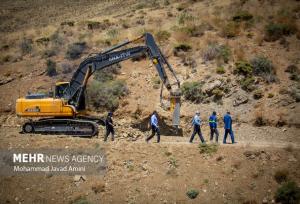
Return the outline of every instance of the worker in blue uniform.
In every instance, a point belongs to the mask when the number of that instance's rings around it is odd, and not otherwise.
[[[160,141],[160,132],[158,124],[157,113],[155,110],[151,116],[150,120],[151,130],[152,128],[152,133],[147,139],[146,137],[146,142],[147,142],[154,137],[155,134],[157,134],[157,143],[161,142]]]
[[[232,144],[235,143],[234,134],[232,128],[232,119],[230,113],[231,112],[227,112],[224,116],[223,120],[224,122],[224,127],[225,131],[224,135],[223,144],[226,144],[226,141],[228,133],[229,133],[231,138]]]
[[[210,134],[210,141],[212,141],[215,133],[216,136],[216,141],[218,144],[219,133],[217,127],[217,115],[215,111],[214,110],[212,114],[209,118]]]

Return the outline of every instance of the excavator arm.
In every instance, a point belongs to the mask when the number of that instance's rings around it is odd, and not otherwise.
[[[144,53],[148,56],[155,66],[159,76],[163,83],[174,99],[171,98],[171,102],[178,104],[171,106],[176,112],[173,116],[173,124],[178,125],[179,121],[179,100],[180,94],[179,90],[180,86],[180,82],[176,76],[174,71],[169,63],[160,50],[155,41],[153,37],[150,33],[145,33],[144,35],[134,40],[130,41],[126,41],[111,48],[101,53],[89,57],[82,62],[77,70],[74,74],[70,82],[68,87],[64,90],[63,98],[68,101],[69,104],[74,106],[79,111],[84,91],[89,78],[95,71],[103,69],[112,65],[128,59],[137,57]],[[171,85],[165,70],[164,65],[168,68],[175,78],[177,87],[173,90]],[[123,47],[129,44],[137,41],[144,38],[145,46],[138,46],[130,48],[126,48],[121,50],[116,50]]]

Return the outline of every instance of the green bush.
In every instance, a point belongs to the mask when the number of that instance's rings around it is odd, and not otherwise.
[[[88,100],[92,105],[95,109],[105,109],[112,110],[112,111],[118,108],[119,104],[119,99],[123,96],[124,96],[128,94],[128,89],[124,81],[120,80],[109,80],[104,82],[96,81],[98,80],[94,80],[88,85],[87,90]]]
[[[112,65],[94,73],[94,79],[100,82],[106,82],[110,80],[113,80],[115,78],[114,75],[119,74],[121,67],[121,65],[119,64],[116,64]]]
[[[46,63],[46,74],[51,77],[57,75],[56,66],[56,62],[52,61],[53,60],[48,59]]]
[[[257,100],[262,98],[263,97],[263,93],[262,90],[256,90],[253,94],[253,98]]]
[[[254,16],[247,11],[238,11],[232,18],[233,21],[247,21],[252,19],[253,17]]]
[[[276,79],[274,67],[271,61],[267,58],[263,56],[256,56],[258,57],[254,57],[250,62],[252,66],[253,70],[253,74],[259,76],[263,77],[267,82],[272,82],[276,81]]]
[[[246,91],[250,91],[250,92],[254,90],[254,85],[255,79],[252,77],[247,77],[243,78],[240,82],[241,88]]]
[[[37,44],[44,45],[48,45],[49,41],[50,43],[50,38],[46,37],[41,37],[43,38],[40,38],[35,41]]]
[[[283,183],[277,190],[275,194],[275,201],[284,204],[298,204],[300,200],[300,189],[295,182],[291,181],[288,182],[284,183]]]
[[[202,102],[205,97],[205,95],[202,91],[201,89],[203,84],[199,82],[184,82],[182,85],[181,90],[184,97],[184,98],[193,102],[199,103]]]
[[[279,39],[284,36],[287,36],[293,34],[297,31],[297,29],[293,24],[277,23],[272,22],[268,24],[265,29],[265,40],[268,41],[275,41]]]
[[[200,155],[201,154],[206,154],[211,155],[217,152],[218,150],[218,145],[214,144],[199,144]]]
[[[156,38],[159,42],[163,42],[168,40],[170,38],[171,34],[167,31],[161,30],[162,31],[158,31],[156,34]]]
[[[225,70],[223,66],[219,66],[221,67],[217,67],[216,72],[218,74],[224,74],[225,72]]]
[[[85,42],[77,42],[75,43],[74,43],[68,46],[67,52],[66,53],[66,57],[69,59],[75,59],[79,58],[82,53],[86,48],[87,47]]]
[[[191,189],[187,191],[186,194],[190,199],[194,199],[198,196],[199,192],[200,191],[193,189]]]
[[[32,39],[29,39],[25,38],[21,41],[20,46],[20,48],[23,55],[25,55],[31,53],[32,49],[33,49],[32,45],[33,43]]]
[[[287,181],[289,172],[287,171],[289,170],[283,169],[281,170],[276,171],[274,175],[274,179],[275,179],[277,183],[282,183]]]
[[[235,73],[245,76],[251,76],[253,71],[253,67],[252,66],[249,62],[245,61],[239,61],[235,63],[235,67],[236,65],[234,72]]]
[[[274,96],[274,94],[273,93],[269,93],[268,96],[268,98],[273,98]]]

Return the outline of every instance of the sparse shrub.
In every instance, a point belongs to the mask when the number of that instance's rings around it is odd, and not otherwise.
[[[229,59],[231,55],[231,52],[229,47],[225,45],[211,44],[210,44],[205,51],[204,50],[203,57],[204,61],[208,61],[216,59],[216,58],[221,59],[226,63],[228,63]]]
[[[190,199],[194,199],[198,196],[199,192],[200,191],[193,189],[191,189],[187,191],[186,194]]]
[[[96,80],[93,80],[89,86],[87,87],[88,97],[88,101],[91,102],[92,106],[96,109],[100,109],[102,108],[110,110],[114,110],[118,108],[119,104],[119,99],[123,96],[127,95],[128,93],[128,89],[124,81],[120,80],[109,80],[105,82],[100,82]]]
[[[225,70],[223,66],[219,66],[221,67],[217,67],[216,72],[218,74],[224,74],[225,72]]]
[[[199,144],[200,155],[201,154],[206,154],[211,155],[217,152],[218,148],[218,145],[214,144]]]
[[[224,95],[222,90],[218,88],[217,88],[213,90],[212,93],[214,96],[214,101],[220,101],[222,99],[223,95]]]
[[[46,50],[42,53],[42,57],[46,57],[47,58],[57,55],[57,49],[55,48],[51,48]]]
[[[46,63],[46,74],[51,77],[57,75],[56,66],[56,62],[52,61],[53,60],[48,59]]]
[[[274,178],[278,184],[279,183],[286,182],[288,178],[288,174],[289,174],[288,170],[284,169],[280,169],[282,170],[277,170],[274,175]]]
[[[185,99],[189,100],[193,102],[199,103],[202,102],[205,97],[205,95],[202,91],[201,89],[203,84],[199,82],[184,82],[182,85],[181,89],[182,93],[185,98]]]
[[[267,125],[267,121],[266,120],[261,113],[257,114],[256,113],[256,117],[254,123],[255,126],[259,127]]]
[[[268,96],[268,98],[273,98],[274,96],[274,94],[273,93],[269,93]]]
[[[33,43],[32,39],[29,39],[25,38],[21,41],[20,46],[20,48],[23,55],[25,55],[31,53],[32,49],[33,49],[32,45]]]
[[[187,52],[191,50],[193,48],[189,45],[184,43],[180,43],[182,44],[179,44],[174,47],[173,52],[174,56],[179,56],[179,53],[182,52]]]
[[[80,198],[77,198],[73,201],[69,203],[73,204],[92,204],[92,203],[88,201],[85,197],[78,197]]]
[[[188,12],[184,12],[180,14],[178,18],[178,23],[179,25],[183,25],[187,23],[191,22],[195,20],[195,17],[194,16],[187,13]]]
[[[46,45],[44,46],[48,45],[49,41],[50,43],[50,38],[46,37],[43,37],[36,40],[36,42],[37,44]]]
[[[223,37],[230,38],[236,37],[239,33],[239,25],[237,23],[233,22],[230,22],[226,24],[222,27],[221,34]]]
[[[259,57],[254,57],[250,62],[252,66],[253,70],[253,74],[259,76],[263,77],[267,82],[274,82],[276,79],[274,68],[272,63],[270,60],[263,56],[257,56]]]
[[[61,21],[61,26],[68,26],[72,27],[76,24],[75,23],[74,21],[63,21],[62,23]]]
[[[293,24],[277,23],[272,22],[268,24],[265,29],[265,40],[268,41],[275,41],[279,39],[284,36],[287,36],[293,34],[297,31],[296,27]]]
[[[93,30],[100,29],[105,30],[109,28],[112,24],[110,23],[108,19],[106,19],[102,22],[94,21],[88,21],[87,24],[88,29]]]
[[[257,100],[262,98],[263,97],[263,93],[262,90],[256,90],[253,94],[253,98]]]
[[[300,199],[300,189],[294,181],[289,181],[284,183],[277,189],[277,190],[275,194],[275,201],[284,204],[295,204],[299,203]]]
[[[300,89],[296,88],[293,88],[289,91],[288,92],[293,99],[295,99],[296,102],[300,102]]]
[[[118,30],[116,29],[112,29],[108,30],[106,34],[107,34],[110,39],[112,39],[116,38],[119,34]]]
[[[286,68],[285,72],[291,73],[290,74],[289,78],[292,80],[296,81],[300,81],[300,72],[297,66],[295,65],[290,65]]]
[[[116,64],[114,64],[100,71],[96,71],[94,74],[94,79],[100,82],[106,82],[110,80],[112,80],[114,79],[114,75],[119,74],[121,67],[122,66],[118,63]]]
[[[254,85],[255,79],[252,77],[246,77],[242,79],[241,78],[240,84],[242,89],[246,91],[250,91],[250,92],[254,90]]]
[[[71,73],[72,71],[72,66],[68,63],[62,63],[61,65],[62,69],[62,73],[65,74]]]
[[[66,57],[69,59],[75,59],[79,58],[82,53],[86,48],[87,47],[85,42],[77,42],[75,43],[74,43],[68,46],[68,49],[66,53]]]
[[[168,31],[162,30],[160,32],[159,30],[156,34],[156,38],[159,42],[163,42],[168,40],[169,39],[171,35]]]
[[[176,168],[180,165],[178,165],[178,161],[175,159],[177,158],[171,157],[170,158],[168,161],[170,169],[171,168]]]
[[[235,73],[245,76],[251,76],[253,71],[253,67],[252,66],[249,62],[245,61],[238,61],[235,63],[236,69],[235,67],[234,73]]]
[[[63,36],[58,32],[60,31],[57,31],[55,32],[49,37],[51,42],[54,44],[52,45],[60,46],[64,44],[64,40],[65,40]]]
[[[194,25],[188,25],[184,27],[180,28],[180,32],[181,31],[185,33],[190,37],[199,37],[203,35],[206,30],[212,30],[213,28],[210,24],[206,23],[202,23],[204,24],[197,25],[193,24]]]
[[[240,10],[242,11],[238,11],[232,18],[233,21],[239,21],[237,22],[242,21],[247,21],[252,19],[253,17],[254,16],[247,11]]]

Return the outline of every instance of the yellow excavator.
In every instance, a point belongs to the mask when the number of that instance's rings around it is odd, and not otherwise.
[[[88,57],[81,63],[69,82],[60,82],[56,83],[55,90],[53,94],[29,94],[22,98],[17,99],[16,104],[16,112],[18,116],[32,118],[22,126],[23,133],[58,134],[64,134],[76,136],[85,136],[90,137],[98,134],[98,125],[103,123],[102,119],[85,115],[85,91],[88,80],[95,71],[103,69],[112,65],[128,59],[138,57],[142,54],[146,54],[155,66],[159,76],[162,81],[162,88],[165,86],[170,93],[170,108],[173,113],[173,126],[179,126],[180,98],[180,83],[173,69],[166,59],[157,45],[153,37],[149,32],[133,40],[127,40],[108,49],[101,53],[94,54]],[[166,66],[175,79],[175,83],[170,84],[164,65]],[[144,45],[121,49],[119,49],[132,43],[136,43],[139,41],[144,41]],[[32,120],[33,117],[40,118],[37,120]],[[161,90],[161,100],[162,98],[162,89]]]

